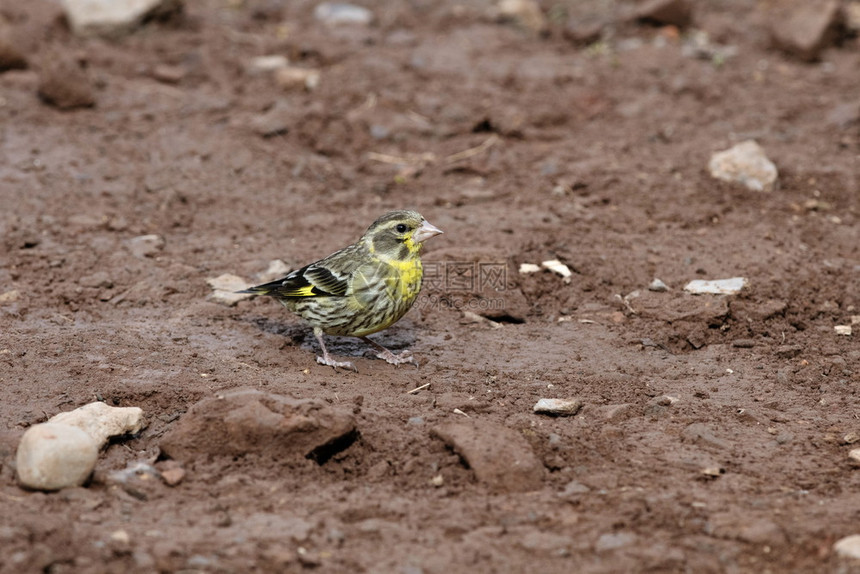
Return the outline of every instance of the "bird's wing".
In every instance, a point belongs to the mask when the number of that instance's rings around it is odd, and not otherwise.
[[[350,246],[323,259],[292,272],[285,277],[265,284],[250,288],[245,292],[265,294],[283,298],[295,298],[325,296],[346,296],[349,291],[351,275],[358,265],[356,258],[355,246]]]

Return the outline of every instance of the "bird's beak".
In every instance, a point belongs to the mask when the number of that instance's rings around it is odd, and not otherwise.
[[[417,228],[413,235],[413,241],[420,243],[432,237],[443,233],[443,231],[426,221],[424,221],[421,226]]]

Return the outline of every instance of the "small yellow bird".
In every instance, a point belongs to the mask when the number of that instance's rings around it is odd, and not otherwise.
[[[265,294],[278,299],[286,308],[302,317],[311,324],[322,351],[316,362],[329,366],[357,370],[351,362],[335,360],[326,349],[322,334],[359,337],[374,347],[378,357],[394,365],[406,363],[417,364],[409,349],[396,354],[367,337],[392,325],[408,311],[417,298],[421,288],[423,269],[419,254],[422,242],[443,232],[414,211],[401,210],[387,213],[376,220],[357,242],[322,259],[290,273],[284,278],[247,289],[243,293]]]

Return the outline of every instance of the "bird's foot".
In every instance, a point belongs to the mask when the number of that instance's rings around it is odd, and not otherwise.
[[[337,361],[327,353],[325,353],[321,356],[316,356],[317,363],[335,368],[335,369],[340,368],[351,370],[357,373],[357,369],[352,362],[348,361]]]
[[[376,356],[390,364],[396,365],[405,364],[412,364],[417,367],[419,366],[412,353],[410,350],[403,350],[398,355],[387,349],[376,352]]]

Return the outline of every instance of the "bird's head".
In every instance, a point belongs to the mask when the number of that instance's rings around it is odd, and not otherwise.
[[[387,213],[376,220],[365,233],[362,239],[373,253],[384,259],[404,261],[418,254],[423,241],[444,232],[428,222],[417,211],[401,210]]]

